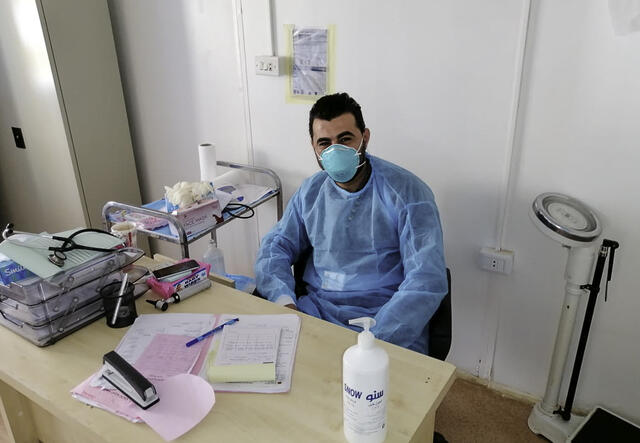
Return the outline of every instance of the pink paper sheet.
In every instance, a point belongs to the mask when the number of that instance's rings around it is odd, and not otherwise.
[[[130,421],[139,422],[142,420],[139,413],[142,410],[128,398],[118,391],[106,390],[90,386],[90,383],[95,374],[94,374],[70,391],[73,397],[84,402],[113,413]]]
[[[178,374],[184,374],[189,373],[202,350],[201,343],[190,347],[186,347],[186,343],[193,338],[185,335],[157,334],[133,366],[153,383],[163,380]]]
[[[160,402],[146,410],[139,411],[140,417],[160,435],[166,441],[174,440],[187,432],[199,423],[209,413],[215,402],[215,396],[214,391],[210,384],[197,376],[189,374],[179,374],[155,385],[160,398]]]
[[[117,391],[111,391],[89,386],[90,377],[71,391],[74,397],[81,397],[84,401],[116,414],[131,421],[144,421],[166,441],[170,441],[184,434],[194,427],[209,413],[215,402],[215,396],[214,391],[210,384],[197,376],[189,374],[179,374],[163,381],[159,381],[154,384],[161,400],[146,410],[141,409],[126,397]]]

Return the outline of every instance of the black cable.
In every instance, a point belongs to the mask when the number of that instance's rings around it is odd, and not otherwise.
[[[90,228],[85,228],[77,231],[65,238],[61,246],[55,248],[61,252],[66,252],[70,251],[74,249],[80,249],[93,251],[100,252],[110,252],[115,248],[103,248],[93,247],[76,243],[72,241],[74,237],[80,234],[90,232],[94,232],[108,235],[117,238],[119,238],[109,232],[100,229]]]
[[[223,212],[227,213],[231,217],[241,219],[248,219],[254,216],[255,212],[253,208],[247,205],[240,203],[230,203],[224,208]],[[232,213],[239,210],[243,208],[251,213],[248,216],[236,215]]]

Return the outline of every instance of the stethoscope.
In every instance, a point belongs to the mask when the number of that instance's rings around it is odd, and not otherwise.
[[[100,252],[111,252],[115,248],[101,248],[78,244],[72,239],[80,234],[88,232],[94,232],[108,235],[114,237],[118,238],[107,231],[91,228],[86,228],[78,230],[67,237],[58,236],[49,234],[37,234],[13,230],[13,224],[9,223],[2,232],[3,239],[13,244],[21,246],[52,251],[48,258],[51,263],[59,267],[63,266],[67,257],[66,253],[75,250],[84,250]],[[22,242],[13,241],[10,237],[15,234],[19,234],[32,237],[59,241],[63,243],[58,246],[41,247],[35,246],[30,246]]]

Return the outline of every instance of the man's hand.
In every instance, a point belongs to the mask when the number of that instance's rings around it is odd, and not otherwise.
[[[288,304],[284,305],[284,306],[293,310],[298,311],[297,306],[294,304]]]

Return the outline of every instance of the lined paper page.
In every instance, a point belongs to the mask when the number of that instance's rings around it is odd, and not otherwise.
[[[281,327],[248,328],[236,323],[223,329],[218,350],[215,361],[215,365],[227,365],[276,363]]]

